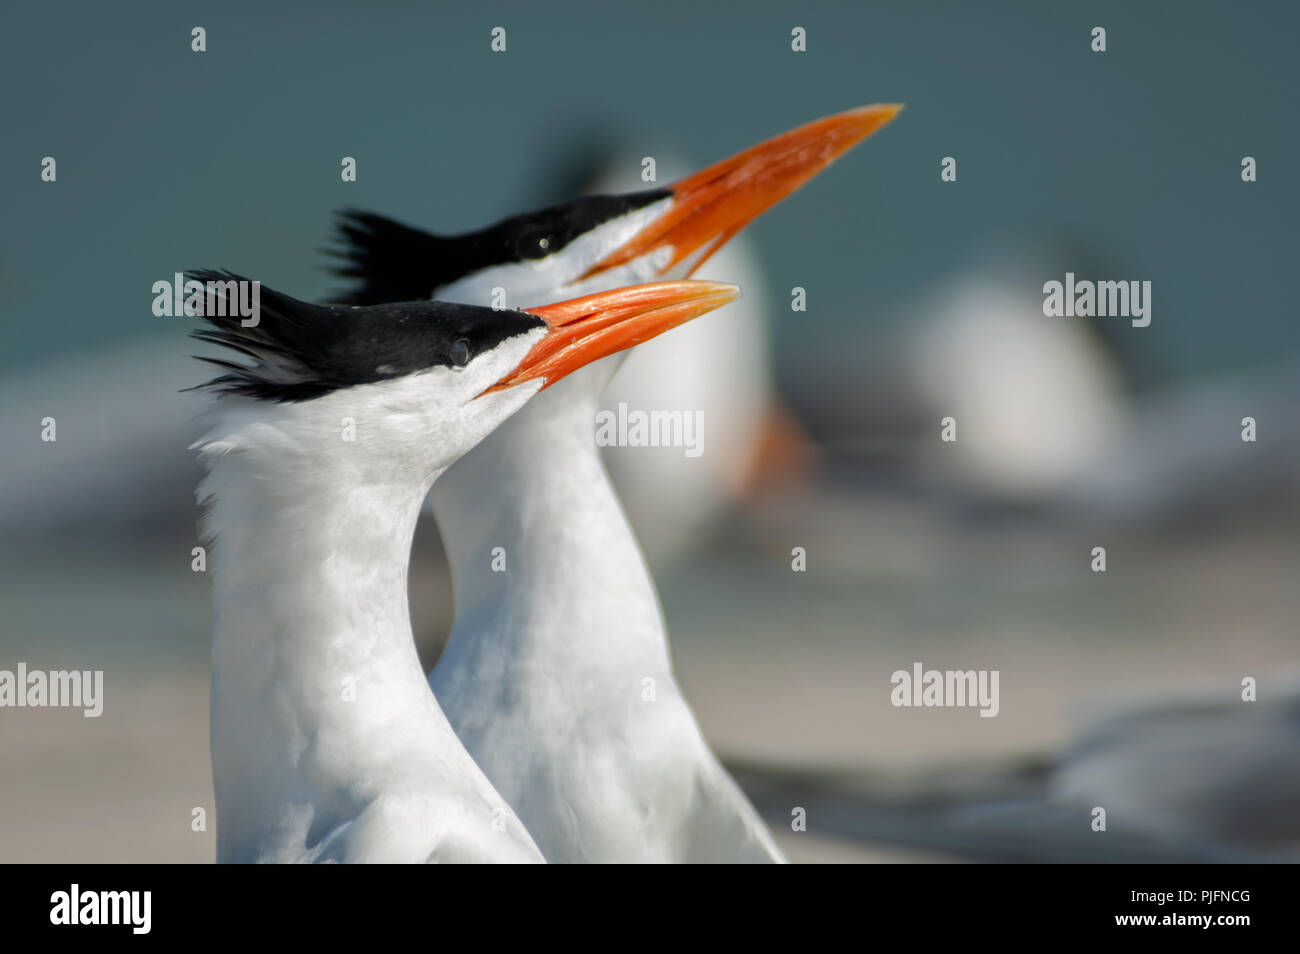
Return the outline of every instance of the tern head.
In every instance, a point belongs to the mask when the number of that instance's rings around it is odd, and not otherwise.
[[[820,119],[773,137],[666,187],[620,195],[592,196],[505,220],[481,231],[453,236],[436,236],[367,212],[341,212],[337,229],[343,248],[334,252],[346,261],[335,270],[361,283],[341,300],[358,305],[433,297],[489,305],[496,288],[504,289],[508,305],[525,306],[646,281],[686,277],[753,219],[803,185],[855,145],[894,118],[902,107],[893,104],[862,107]]]
[[[205,453],[257,450],[322,464],[342,456],[360,479],[381,479],[413,472],[422,481],[432,479],[471,448],[535,394],[591,362],[640,343],[737,298],[739,287],[718,282],[672,281],[617,289],[517,312],[430,300],[368,306],[314,305],[259,286],[256,314],[243,318],[237,308],[241,277],[230,273],[200,271],[188,276],[204,286],[202,314],[212,327],[195,332],[193,337],[234,350],[242,360],[201,357],[223,373],[201,386],[222,396],[217,407],[228,415],[202,444]]]

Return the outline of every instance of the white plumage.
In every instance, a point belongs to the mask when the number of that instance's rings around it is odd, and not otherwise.
[[[622,355],[593,364],[549,389],[445,475],[430,496],[452,567],[457,617],[449,644],[429,680],[461,740],[521,818],[550,861],[780,861],[782,856],[752,806],[712,754],[673,676],[665,626],[652,580],[595,444],[594,421],[601,396]],[[440,290],[439,296],[481,304],[482,289],[504,283],[508,300],[529,306],[528,294],[551,300],[655,276],[662,249],[580,284],[539,291],[533,264],[519,265],[519,286],[507,268],[492,269],[491,284],[474,278]],[[658,203],[595,230],[574,260],[552,256],[572,277],[625,242],[665,209]],[[505,572],[493,571],[495,549],[505,556]]]
[[[526,353],[540,331],[504,343],[462,372],[440,369],[379,384],[356,386],[301,404],[267,404],[244,398],[222,398],[218,421],[198,447],[208,472],[198,495],[211,503],[206,529],[213,546],[214,601],[212,745],[219,861],[541,861],[541,856],[519,820],[464,750],[423,679],[410,628],[405,589],[410,547],[420,504],[430,484],[454,457],[537,391],[537,381],[464,404]],[[355,441],[341,440],[341,426],[355,421]]]

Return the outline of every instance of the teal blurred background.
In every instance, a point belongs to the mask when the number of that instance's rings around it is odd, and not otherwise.
[[[899,124],[751,230],[768,261],[767,282],[784,297],[798,283],[815,294],[817,314],[774,324],[778,372],[787,375],[843,350],[842,338],[893,321],[898,307],[1001,233],[1048,228],[1110,253],[1156,286],[1157,317],[1138,344],[1162,374],[1175,377],[1248,364],[1299,342],[1290,286],[1297,185],[1287,166],[1300,149],[1294,106],[1299,9],[1291,3],[695,3],[323,3],[302,8],[255,3],[13,4],[4,11],[0,66],[5,98],[0,295],[6,326],[0,369],[160,330],[149,309],[151,282],[187,266],[232,267],[305,298],[334,287],[319,267],[331,209],[352,203],[451,233],[471,229],[552,197],[541,188],[561,154],[592,135],[607,136],[638,156],[669,150],[699,165],[813,117],[869,102],[906,102]],[[1244,154],[1258,159],[1260,181],[1245,187],[1237,174]],[[939,183],[939,160],[958,158],[959,182]],[[40,159],[58,159],[58,184],[40,182]],[[339,181],[342,156],[358,158],[358,182]],[[490,29],[507,28],[508,52],[489,52]],[[793,25],[808,29],[808,52],[789,50]],[[191,53],[189,30],[206,27],[208,52]],[[1090,29],[1107,28],[1108,52],[1090,52]],[[802,254],[815,233],[816,255]]]
[[[688,501],[685,472],[648,489],[619,484],[656,571],[680,678],[710,740],[728,757],[869,773],[895,807],[985,791],[985,773],[1035,764],[1038,795],[1077,792],[1057,758],[1095,718],[1173,699],[1234,703],[1242,676],[1256,676],[1279,731],[1202,732],[1137,756],[1176,788],[1168,799],[1111,771],[1100,791],[1134,810],[1115,821],[1176,851],[1218,847],[1300,855],[1299,700],[1300,322],[1294,301],[1299,6],[1292,3],[758,3],[323,3],[293,9],[261,3],[8,4],[0,20],[0,630],[0,667],[105,669],[106,714],[0,709],[0,860],[212,860],[211,831],[192,831],[191,810],[212,803],[207,747],[208,581],[192,571],[195,397],[175,392],[202,379],[186,319],[153,317],[151,284],[187,267],[229,267],[304,299],[341,288],[325,269],[332,211],[353,205],[449,234],[575,195],[601,170],[635,180],[642,156],[660,156],[661,183],[808,120],[868,102],[905,102],[902,116],[750,227],[719,278],[743,279],[765,356],[777,440],[739,485]],[[891,708],[889,673],[920,660],[928,667],[1001,669],[1001,715]],[[1153,323],[1043,318],[1041,285],[1065,274],[1153,283]],[[894,820],[865,843],[819,831],[778,833],[794,860],[909,860],[973,856],[934,837],[900,851]],[[451,611],[437,529],[424,522],[412,558],[412,610],[426,662],[435,660]],[[938,447],[938,419],[952,412],[963,422],[959,445]],[[1051,842],[1040,830],[1015,825],[1024,855]],[[667,542],[653,535],[698,502],[689,525]],[[1245,811],[1233,788],[1282,799]],[[1092,547],[1110,550],[1107,575],[1088,570]],[[58,418],[58,443],[38,441],[45,414]],[[794,545],[808,549],[809,573],[789,571]],[[1259,442],[1240,441],[1241,418],[1259,419]],[[807,289],[808,312],[788,310],[791,287]],[[807,53],[790,51],[791,27],[807,29]],[[340,181],[342,157],[357,158],[358,181]],[[494,26],[507,29],[507,53],[489,51]],[[939,180],[943,157],[957,158],[958,181]],[[1258,160],[1258,182],[1241,181],[1242,157]],[[1092,27],[1107,29],[1107,52],[1090,51]],[[57,182],[40,181],[42,157],[57,159]],[[193,26],[206,28],[207,52],[190,51]],[[1168,806],[1205,805],[1193,824]],[[711,416],[711,436],[734,423]]]

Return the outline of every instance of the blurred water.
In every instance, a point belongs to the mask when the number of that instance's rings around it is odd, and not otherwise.
[[[902,3],[657,3],[648,5],[383,3],[366,8],[325,0],[308,14],[244,1],[208,10],[152,1],[122,9],[67,2],[10,7],[0,31],[0,83],[14,92],[39,83],[39,95],[12,95],[5,104],[0,251],[0,307],[10,331],[0,343],[0,369],[160,328],[150,311],[150,283],[188,266],[231,267],[305,298],[321,297],[331,286],[318,256],[332,208],[357,204],[450,232],[474,228],[542,201],[557,158],[582,138],[616,140],[634,157],[671,151],[701,165],[815,116],[871,101],[905,101],[909,107],[896,123],[751,229],[767,261],[769,292],[780,302],[795,284],[809,289],[811,311],[776,325],[778,371],[789,379],[846,353],[843,336],[855,329],[888,328],[903,305],[1006,230],[1067,231],[1155,284],[1155,318],[1138,343],[1175,377],[1240,365],[1298,345],[1288,286],[1297,185],[1283,163],[1300,149],[1289,115],[1300,8],[1282,1],[1232,9],[1210,1],[1161,5]],[[1259,159],[1260,181],[1245,186],[1238,176],[1243,154]],[[1109,50],[1095,55],[1087,46],[1095,23],[1109,28]],[[958,158],[958,183],[938,181],[943,156]],[[508,52],[491,54],[488,31],[507,27]],[[790,52],[790,27],[808,29],[808,52]],[[358,158],[358,181],[340,182],[341,157]],[[208,52],[190,52],[189,30],[207,28]],[[58,182],[40,182],[40,159],[58,159]]]

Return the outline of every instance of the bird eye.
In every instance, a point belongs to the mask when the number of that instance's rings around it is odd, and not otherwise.
[[[550,254],[553,244],[553,239],[550,233],[540,228],[529,228],[519,235],[516,241],[516,252],[520,260],[538,259]]]
[[[459,367],[463,367],[469,362],[471,355],[471,349],[469,341],[464,338],[460,338],[453,343],[450,350],[450,357],[453,364]]]

